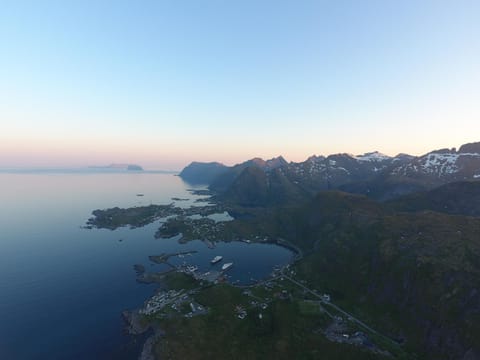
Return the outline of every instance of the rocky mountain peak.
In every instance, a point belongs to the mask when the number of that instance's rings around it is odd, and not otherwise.
[[[462,145],[458,151],[458,153],[473,153],[480,154],[480,142],[473,142],[475,143],[470,143]]]
[[[391,157],[387,155],[381,153],[377,151],[373,151],[375,152],[369,152],[362,155],[358,155],[354,157],[359,161],[368,161],[372,162],[372,161],[376,162],[385,161],[391,160]]]
[[[323,156],[311,155],[310,158],[309,156],[305,162],[313,162],[324,161],[325,159],[325,157]]]
[[[270,170],[287,165],[288,165],[288,162],[282,157],[284,156],[279,156],[274,158],[273,158],[266,161],[266,165],[269,169]]]

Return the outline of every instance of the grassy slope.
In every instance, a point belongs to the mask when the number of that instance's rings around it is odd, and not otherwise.
[[[164,321],[161,326],[166,330],[167,336],[156,345],[156,353],[159,358],[188,359],[217,359],[221,358],[246,359],[378,359],[378,356],[361,350],[357,347],[337,344],[329,341],[321,334],[314,331],[326,322],[324,315],[300,311],[298,302],[283,301],[279,300],[273,302],[270,307],[265,310],[249,310],[249,315],[242,321],[235,316],[234,310],[236,305],[248,306],[248,297],[241,295],[241,290],[228,286],[214,286],[203,291],[195,297],[198,302],[208,306],[211,310],[208,315],[196,317],[189,319],[173,319]],[[263,316],[262,320],[258,318],[259,311]]]
[[[465,181],[463,182],[450,183],[429,191],[407,195],[391,201],[386,204],[391,207],[399,211],[417,212],[424,210],[429,210],[451,214],[474,216],[480,216],[480,181]]]
[[[426,212],[419,214],[398,214],[361,197],[337,193],[321,194],[308,208],[302,210],[296,221],[297,233],[306,252],[312,251],[299,265],[299,273],[317,288],[331,292],[335,300],[392,335],[407,340],[407,347],[421,353],[426,352],[429,358],[459,358],[471,347],[478,347],[480,340],[480,298],[477,290],[480,286],[480,219]]]

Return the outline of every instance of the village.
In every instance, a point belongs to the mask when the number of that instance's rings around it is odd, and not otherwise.
[[[372,338],[382,336],[373,329],[332,303],[331,295],[319,292],[306,286],[305,281],[295,279],[296,272],[293,266],[289,265],[274,268],[268,279],[262,280],[250,285],[232,285],[227,283],[227,272],[233,267],[232,263],[224,264],[221,270],[199,271],[197,266],[185,263],[177,266],[165,275],[168,284],[168,277],[174,277],[172,288],[160,290],[149,299],[145,303],[138,313],[150,319],[173,319],[177,317],[191,318],[204,315],[218,311],[214,301],[209,305],[209,299],[203,301],[199,300],[203,292],[216,286],[224,286],[236,294],[234,303],[222,304],[222,309],[229,309],[231,320],[242,321],[253,320],[261,322],[272,315],[271,305],[278,301],[298,304],[299,315],[318,316],[324,320],[323,325],[315,331],[324,335],[329,341],[360,346],[376,353],[386,353],[377,346]],[[152,258],[157,262],[167,262],[173,256],[185,256],[189,253],[165,254]],[[212,264],[221,261],[221,255],[211,260]]]

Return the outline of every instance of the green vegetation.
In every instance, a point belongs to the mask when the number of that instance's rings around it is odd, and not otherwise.
[[[330,359],[378,359],[382,357],[355,346],[335,343],[326,339],[322,333],[322,328],[328,325],[329,319],[321,313],[302,314],[298,303],[285,300],[275,300],[265,309],[249,305],[251,298],[243,294],[242,290],[228,285],[219,285],[204,289],[194,296],[196,301],[209,308],[208,314],[191,318],[168,318],[160,320],[160,325],[166,332],[166,336],[158,341],[155,348],[156,355],[160,358],[191,359],[209,359],[226,357],[236,359],[311,359],[321,358]],[[238,306],[245,308],[248,314],[244,319],[239,319],[235,313]]]
[[[222,201],[231,204],[250,207],[283,205],[290,204],[297,204],[310,198],[311,194],[299,186],[285,175],[279,168],[267,173],[259,167],[255,166],[251,166],[242,170],[225,192],[218,196]]]
[[[204,217],[197,219],[181,216],[177,217],[168,219],[158,230],[155,235],[156,238],[166,238],[182,234],[182,241],[184,242],[199,239],[210,241],[222,240],[228,235],[224,230],[225,222],[216,222],[210,218]]]
[[[468,349],[479,345],[480,331],[478,323],[480,311],[478,289],[480,285],[480,219],[429,212],[415,213],[397,213],[381,205],[361,197],[338,193],[327,193],[319,195],[307,208],[301,209],[292,225],[307,256],[296,266],[297,274],[311,286],[331,294],[336,303],[390,337],[405,341],[405,348],[427,358],[461,358]]]
[[[302,300],[298,302],[299,313],[302,315],[318,315],[323,313],[323,310],[321,306],[318,302],[319,301],[305,300]]]
[[[204,217],[216,213],[221,213],[225,210],[220,206],[209,206],[184,208],[176,207],[172,204],[165,205],[154,205],[125,208],[116,207],[102,210],[98,209],[92,212],[93,217],[88,219],[86,228],[101,228],[114,230],[120,227],[129,226],[132,228],[142,227],[162,218],[169,218],[172,222],[169,227],[161,230],[166,232],[165,236],[173,236],[179,233],[174,226],[178,217],[178,223],[181,224],[187,220],[191,220],[188,216],[199,215]],[[211,219],[205,218],[206,222]]]
[[[180,213],[181,209],[170,204],[168,205],[153,205],[128,208],[125,209],[117,207],[103,210],[95,210],[91,213],[95,215],[87,221],[87,227],[103,228],[113,230],[125,226],[129,226],[133,228],[144,226],[149,224],[160,218]]]
[[[183,273],[177,272],[173,272],[168,274],[165,278],[165,282],[166,286],[170,289],[177,290],[185,289],[186,290],[190,290],[198,287],[199,285],[197,281],[190,276]]]
[[[399,211],[415,212],[428,210],[450,214],[474,216],[480,216],[480,181],[465,181],[447,184],[426,192],[410,194],[388,202],[389,206]]]

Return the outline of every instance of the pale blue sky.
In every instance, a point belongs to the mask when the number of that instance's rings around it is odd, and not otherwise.
[[[393,155],[401,151],[419,154],[437,147],[458,146],[463,142],[480,141],[480,1],[259,1],[16,1],[2,1],[0,17],[0,166],[29,165],[85,165],[109,162],[137,162],[147,166],[179,169],[191,160],[235,162],[255,156],[269,157],[282,154],[289,160],[299,161],[312,154],[327,154],[341,151],[355,153],[377,150]]]

